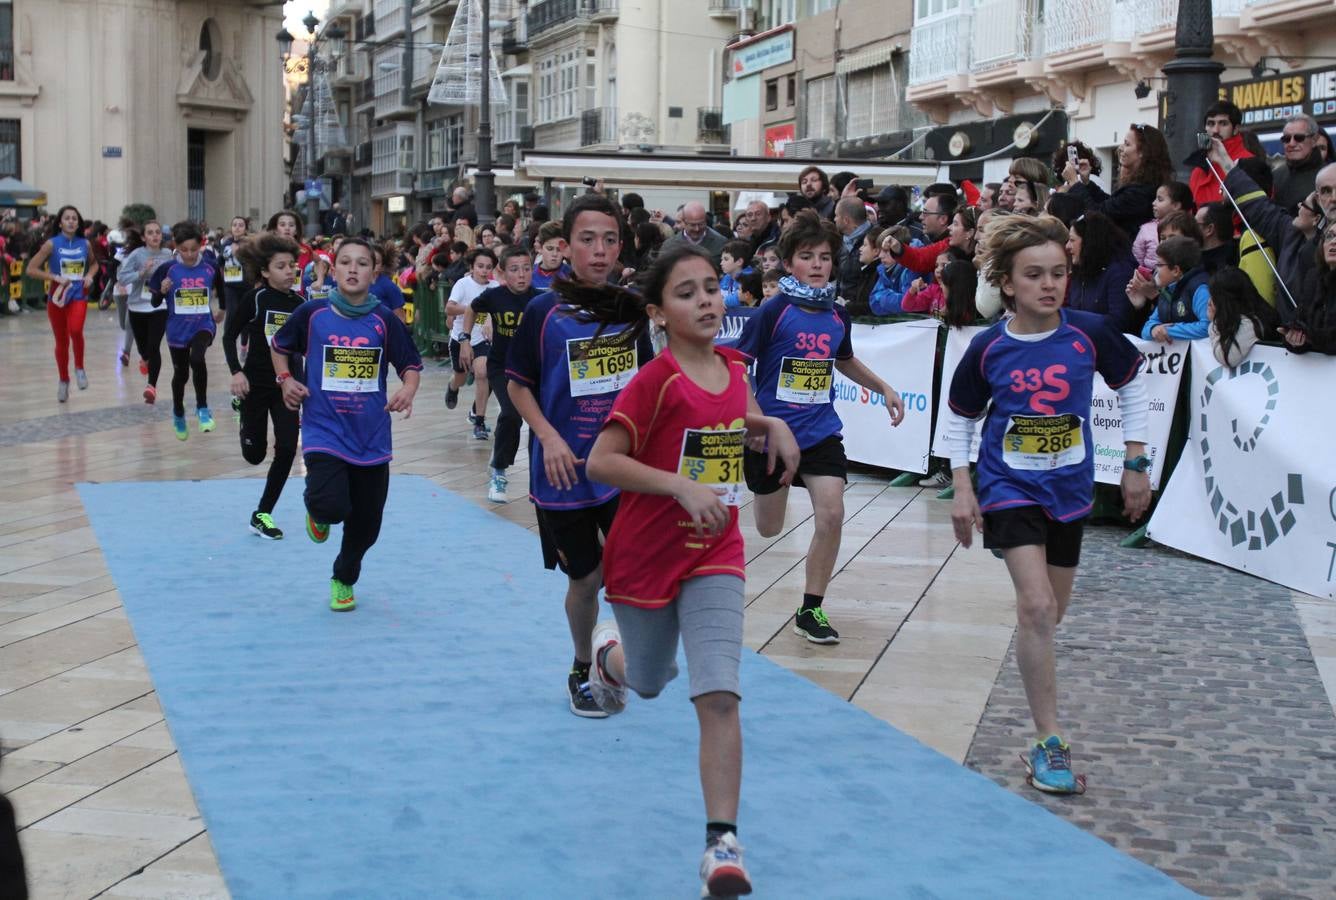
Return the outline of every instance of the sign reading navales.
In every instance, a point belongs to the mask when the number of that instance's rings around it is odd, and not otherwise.
[[[1221,85],[1219,90],[1221,99],[1229,100],[1239,107],[1243,114],[1243,124],[1252,126],[1273,123],[1278,127],[1293,115],[1306,114],[1320,121],[1336,121],[1336,66],[1321,69],[1303,70]]]

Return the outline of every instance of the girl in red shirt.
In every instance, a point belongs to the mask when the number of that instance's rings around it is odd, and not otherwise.
[[[798,444],[782,419],[762,416],[749,387],[747,359],[735,350],[713,346],[725,311],[717,270],[709,255],[688,245],[663,253],[647,276],[641,296],[611,286],[589,289],[579,304],[605,324],[638,323],[622,333],[633,342],[649,320],[667,332],[667,349],[637,373],[620,395],[589,456],[587,468],[591,480],[622,488],[621,503],[603,551],[605,591],[617,620],[594,628],[590,689],[597,703],[610,714],[623,710],[629,688],[648,700],[677,675],[675,660],[679,637],[685,649],[692,698],[700,724],[701,778],[707,816],[707,842],[700,873],[709,896],[734,896],[752,892],[735,833],[742,764],[738,672],[743,639],[744,551],[737,510],[744,497],[743,447],[768,445],[770,472],[781,459],[785,484],[797,468]]]

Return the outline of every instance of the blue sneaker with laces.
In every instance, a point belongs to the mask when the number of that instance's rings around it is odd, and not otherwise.
[[[201,433],[212,432],[215,428],[215,422],[212,416],[210,409],[206,407],[201,407],[197,409],[198,428]]]
[[[1071,767],[1070,747],[1058,735],[1051,735],[1045,740],[1034,744],[1029,751],[1027,765],[1030,770],[1030,782],[1037,789],[1049,793],[1066,794],[1079,792],[1080,787]]]
[[[179,440],[184,441],[188,439],[189,434],[186,420],[184,415],[179,416],[173,415],[173,426],[175,435]]]

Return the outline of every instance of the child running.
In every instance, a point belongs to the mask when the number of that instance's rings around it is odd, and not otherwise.
[[[532,280],[533,287],[540,292],[550,290],[555,279],[571,277],[571,268],[564,260],[567,249],[561,222],[545,222],[539,227],[535,242],[537,259],[534,264]]]
[[[305,495],[307,535],[317,544],[327,541],[332,523],[344,523],[340,552],[334,561],[330,595],[331,611],[349,611],[356,607],[354,590],[365,554],[378,538],[389,485],[389,462],[392,457],[391,411],[410,415],[423,364],[406,326],[368,292],[375,275],[374,253],[367,241],[352,237],[341,244],[334,264],[336,285],[325,300],[309,300],[297,308],[270,342],[272,362],[287,408],[295,412],[305,406],[300,427],[307,473]],[[387,401],[387,362],[395,367],[403,386]],[[304,356],[306,383],[294,376],[289,363],[292,356]]]
[[[486,316],[474,316],[470,329],[464,329],[464,319],[474,299],[496,283],[492,277],[498,261],[493,251],[483,248],[475,248],[464,257],[468,274],[453,284],[446,306],[447,316],[453,317],[449,349],[454,374],[447,387],[445,402],[448,409],[456,408],[460,388],[464,385],[471,368],[475,386],[475,398],[469,418],[474,427],[474,439],[485,440],[488,435],[485,423],[486,406],[489,394],[486,369],[487,343],[484,331]],[[462,349],[466,343],[473,352],[469,356],[477,360],[477,364],[471,367],[463,362]]]
[[[532,274],[532,259],[528,251],[519,246],[508,246],[500,254],[502,284],[487,289],[474,300],[464,315],[463,331],[470,334],[477,318],[482,315],[492,323],[492,335],[485,361],[487,382],[494,392],[500,405],[490,466],[488,497],[490,502],[503,503],[508,501],[506,472],[513,463],[518,449],[522,420],[509,396],[505,363],[511,340],[515,334],[527,305],[538,293],[530,285]],[[467,370],[474,365],[472,344],[460,345],[460,361]]]
[[[116,278],[127,289],[127,315],[140,359],[140,370],[147,378],[143,393],[144,403],[155,404],[157,396],[157,383],[162,365],[161,344],[165,333],[168,316],[167,309],[154,309],[152,293],[147,284],[153,273],[164,263],[174,258],[172,251],[163,247],[163,228],[157,220],[148,220],[143,227],[143,246],[133,249],[122,262]]]
[[[229,310],[222,344],[231,375],[231,393],[240,400],[240,440],[243,457],[252,465],[259,465],[266,458],[268,423],[272,417],[274,433],[274,454],[260,501],[249,521],[250,530],[264,539],[277,540],[284,536],[271,517],[291,470],[297,452],[299,415],[287,407],[277,382],[271,354],[258,349],[247,353],[243,364],[238,357],[238,339],[244,337],[247,348],[261,348],[271,344],[274,336],[303,301],[291,288],[295,280],[295,261],[300,250],[295,243],[267,233],[237,244],[234,257],[247,271],[247,282],[260,281],[260,286],[244,293]]]
[[[1054,635],[1070,601],[1080,553],[1084,523],[1093,503],[1094,470],[1093,443],[1088,419],[1096,370],[1119,395],[1126,452],[1122,488],[1127,517],[1136,521],[1149,506],[1149,458],[1144,454],[1149,410],[1145,383],[1137,377],[1142,357],[1103,315],[1062,309],[1070,270],[1065,250],[1068,230],[1054,217],[996,219],[986,235],[986,272],[1014,316],[975,336],[951,379],[947,427],[955,493],[951,518],[957,540],[969,548],[975,528],[982,532],[985,547],[1001,553],[1016,589],[1017,605],[1016,657],[1038,736],[1025,759],[1034,788],[1050,793],[1079,793],[1084,783],[1072,773],[1070,747],[1058,724]],[[968,461],[973,422],[986,413],[978,459],[978,496],[971,483]]]
[[[617,336],[620,329],[605,328],[584,318],[582,308],[563,294],[548,291],[534,299],[525,310],[508,352],[506,372],[511,401],[530,428],[530,499],[535,505],[546,568],[561,568],[568,578],[565,608],[574,648],[574,660],[567,681],[570,710],[577,716],[600,719],[608,714],[595,703],[588,687],[591,652],[590,639],[598,614],[598,591],[602,583],[602,535],[607,536],[617,508],[618,489],[589,479],[583,464],[619,393],[654,353],[645,335],[632,347],[624,345]],[[604,286],[613,270],[620,272],[621,224],[619,208],[603,195],[585,194],[567,207],[562,225],[569,240],[573,280],[588,285]]]
[[[87,302],[99,265],[84,234],[87,225],[76,207],[68,205],[61,208],[51,222],[48,237],[27,265],[27,276],[52,285],[46,304],[48,318],[55,340],[55,356],[59,378],[57,396],[58,402],[65,403],[69,395],[69,355],[73,349],[76,380],[81,391],[87,389],[88,381],[84,366],[84,340],[83,331],[87,313]]]
[[[756,362],[756,397],[763,412],[783,419],[798,441],[803,456],[791,484],[807,488],[814,508],[814,532],[807,556],[805,593],[795,617],[794,633],[816,644],[835,644],[840,641],[822,606],[840,546],[844,513],[843,494],[848,468],[841,435],[842,423],[834,407],[834,370],[863,387],[883,395],[893,427],[903,420],[904,406],[898,394],[853,355],[851,318],[844,306],[835,303],[837,288],[830,278],[843,241],[832,223],[804,209],[782,235],[779,250],[789,274],[781,278],[779,294],[762,304],[759,312],[747,321],[737,349]],[[773,537],[782,531],[790,486],[765,469],[766,455],[749,449],[745,457],[747,486],[756,494],[754,509],[756,526],[762,537]]]
[[[214,431],[215,423],[208,405],[206,351],[213,341],[216,331],[215,322],[222,318],[218,297],[223,285],[219,269],[201,258],[202,232],[193,222],[179,222],[170,229],[179,259],[162,264],[149,279],[148,286],[153,294],[153,307],[157,307],[167,300],[166,336],[173,368],[172,382],[173,424],[176,437],[183,442],[190,436],[185,418],[184,395],[187,381],[193,379],[197,406],[198,429],[202,433]]]
[[[623,500],[604,547],[604,575],[617,623],[599,623],[592,638],[591,690],[601,709],[614,714],[624,709],[628,687],[647,700],[657,696],[677,672],[675,661],[680,635],[700,731],[700,774],[706,813],[706,849],[699,869],[706,897],[748,895],[752,889],[736,836],[742,762],[739,668],[743,637],[745,547],[738,525],[738,507],[743,500],[743,451],[749,438],[768,444],[767,473],[786,485],[800,459],[797,443],[783,420],[760,415],[750,395],[747,358],[733,349],[713,345],[726,308],[718,273],[707,252],[685,245],[666,251],[648,273],[640,297],[611,287],[574,287],[584,307],[607,322],[636,322],[622,338],[627,348],[649,319],[667,333],[667,349],[641,369],[618,398],[590,454],[589,477],[621,489]],[[776,473],[777,454],[785,463]]]

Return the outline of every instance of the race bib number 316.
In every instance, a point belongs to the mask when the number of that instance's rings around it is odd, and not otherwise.
[[[783,357],[776,390],[776,399],[782,402],[811,405],[829,403],[832,385],[834,359],[812,359],[792,357]]]
[[[1009,418],[1006,431],[1003,437],[1003,460],[1012,470],[1045,471],[1080,463],[1085,460],[1082,417],[1072,414],[1049,416],[1013,416]]]
[[[347,347],[331,345],[323,345],[322,389],[326,391],[350,393],[371,393],[379,390],[381,347]]]
[[[739,506],[741,502],[741,487],[744,481],[743,469],[744,429],[727,430],[689,429],[685,431],[679,463],[679,474],[693,481],[710,485],[726,506]]]
[[[617,335],[602,335],[597,338],[572,338],[567,341],[567,349],[572,397],[597,395],[620,391],[627,385],[639,369],[635,345],[628,345],[618,339]]]

